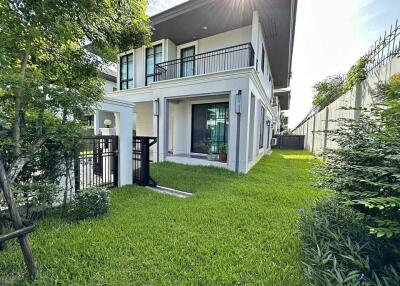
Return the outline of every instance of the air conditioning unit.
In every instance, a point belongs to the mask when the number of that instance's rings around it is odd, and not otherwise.
[[[272,138],[271,141],[271,145],[273,146],[277,146],[277,138]]]

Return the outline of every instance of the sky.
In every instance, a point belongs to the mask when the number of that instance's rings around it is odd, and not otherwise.
[[[293,58],[291,86],[292,93],[290,110],[285,114],[289,116],[289,127],[293,128],[304,118],[311,108],[313,93],[312,86],[317,82],[331,75],[346,72],[368,49],[385,31],[390,29],[390,25],[395,23],[396,19],[400,17],[400,0],[298,0],[297,16]],[[152,15],[184,2],[186,0],[149,0],[148,14]]]

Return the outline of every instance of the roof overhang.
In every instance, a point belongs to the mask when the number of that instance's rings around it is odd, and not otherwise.
[[[253,11],[259,11],[260,18],[267,44],[267,48],[275,87],[280,88],[288,87],[290,82],[293,45],[296,18],[297,0],[190,0],[172,8],[151,17],[151,24],[154,30],[152,37],[152,41],[156,41],[162,39],[170,39],[177,45],[247,26],[252,24],[252,19]]]
[[[291,91],[286,89],[281,89],[283,90],[274,90],[274,95],[278,97],[279,101],[280,109],[283,110],[289,110],[290,107]]]

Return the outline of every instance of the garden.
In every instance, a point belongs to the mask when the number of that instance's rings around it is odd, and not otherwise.
[[[325,192],[311,186],[309,171],[316,159],[306,151],[275,151],[273,155],[264,157],[247,175],[236,174],[224,169],[180,165],[171,163],[153,164],[151,172],[160,185],[192,192],[193,196],[187,199],[183,199],[152,192],[145,188],[134,186],[112,189],[109,212],[94,218],[82,220],[59,213],[55,213],[38,222],[36,231],[29,235],[38,268],[38,277],[31,285],[47,285],[51,284],[72,285],[221,285],[265,284],[270,285],[305,285],[302,264],[301,241],[296,223],[303,209],[310,209],[316,199],[323,197]],[[29,284],[26,279],[26,271],[17,241],[10,241],[0,256],[0,284],[11,285]],[[80,199],[87,210],[91,205],[86,205],[87,199]]]

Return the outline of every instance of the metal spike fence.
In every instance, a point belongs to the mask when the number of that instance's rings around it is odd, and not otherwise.
[[[398,20],[396,20],[395,25],[392,24],[389,31],[385,31],[384,37],[382,36],[372,45],[368,51],[365,56],[367,60],[366,68],[365,68],[367,75],[377,70],[381,67],[385,65],[389,62],[395,57],[400,55],[400,24]]]

